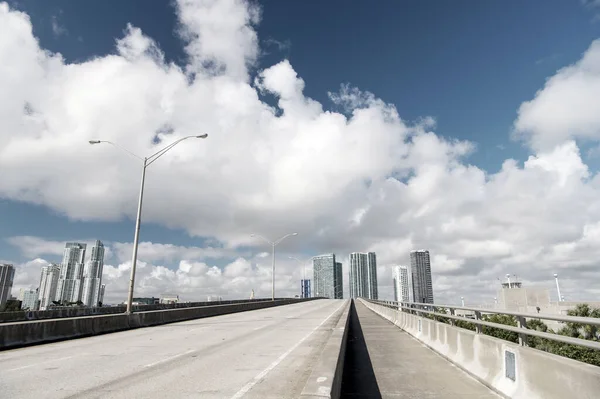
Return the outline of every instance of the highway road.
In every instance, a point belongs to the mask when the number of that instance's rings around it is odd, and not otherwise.
[[[149,398],[294,398],[299,395],[336,322],[340,318],[345,300],[317,300],[308,302],[134,330],[0,352],[0,398],[14,399],[25,398]]]

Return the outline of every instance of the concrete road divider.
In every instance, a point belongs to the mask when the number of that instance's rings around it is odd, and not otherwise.
[[[73,317],[78,317],[113,314],[122,314],[127,310],[125,305],[111,306],[88,308],[90,307],[67,307],[53,308],[48,310],[30,311],[0,312],[0,323],[40,320]],[[270,301],[272,299],[259,298],[261,299],[227,300],[207,302],[186,302],[171,304],[135,305],[133,307],[134,312],[144,312],[156,310],[162,310],[186,308],[192,308],[204,306],[227,305],[231,304],[257,302]],[[276,300],[284,299],[286,298],[276,298]]]
[[[347,344],[350,315],[352,304],[352,300],[347,300],[341,315],[317,362],[313,368],[312,372],[303,389],[300,398],[307,399],[340,398],[343,369]]]
[[[0,323],[0,350],[11,349],[19,347],[85,337],[143,327],[148,327],[163,324],[252,310],[260,309],[319,299],[320,298],[309,298],[305,299],[281,299],[273,301],[260,301],[211,306],[189,307],[134,313],[130,315],[124,314],[116,314],[89,316],[6,323]]]

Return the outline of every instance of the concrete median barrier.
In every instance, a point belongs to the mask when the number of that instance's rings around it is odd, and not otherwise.
[[[318,299],[320,298],[309,298],[307,299],[283,299],[272,301],[245,302],[223,305],[188,307],[134,313],[130,315],[124,314],[116,314],[63,318],[56,319],[6,323],[0,323],[0,350],[11,349],[19,347],[85,337],[143,327],[149,327],[157,325],[240,312],[290,304]]]
[[[342,314],[331,334],[301,393],[300,398],[307,399],[340,398],[343,369],[346,350],[350,316],[353,307],[351,299],[346,301]]]

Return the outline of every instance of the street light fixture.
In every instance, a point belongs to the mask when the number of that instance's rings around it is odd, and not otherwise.
[[[558,297],[558,302],[560,302],[564,299],[563,298],[561,295],[558,279],[558,274],[556,273],[555,272],[554,276],[556,284],[557,291]]]
[[[256,234],[251,234],[250,237],[256,237],[260,238],[272,246],[272,300],[275,301],[275,246],[281,242],[288,237],[299,235],[295,232],[293,233],[289,233],[275,241],[271,241],[264,237],[260,235]]]
[[[132,314],[132,304],[134,288],[135,275],[139,240],[139,232],[140,228],[143,197],[146,169],[149,166],[171,149],[184,140],[192,138],[197,138],[204,139],[208,137],[208,134],[202,134],[183,137],[158,151],[148,157],[143,158],[124,148],[110,141],[102,140],[89,140],[89,144],[93,145],[103,143],[110,144],[117,148],[142,161],[143,165],[136,221],[132,259],[132,266],[130,278],[128,296],[126,314]]]

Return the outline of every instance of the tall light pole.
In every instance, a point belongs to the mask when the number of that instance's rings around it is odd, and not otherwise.
[[[556,284],[557,292],[558,296],[558,300],[559,302],[562,301],[562,298],[559,285],[558,278],[558,274],[556,273],[555,272],[554,276]]]
[[[140,228],[142,207],[146,168],[175,146],[186,139],[195,138],[204,139],[208,137],[207,133],[202,135],[190,136],[184,137],[170,144],[148,157],[143,158],[124,148],[110,141],[102,140],[90,140],[89,143],[93,145],[103,143],[111,144],[112,145],[142,161],[143,165],[138,204],[132,256],[132,267],[130,276],[128,296],[126,314],[132,314],[132,304],[134,288],[135,277]]]
[[[461,297],[462,308],[463,307],[465,307],[464,297]]]
[[[264,237],[260,235],[256,234],[251,234],[251,237],[256,237],[260,238],[272,246],[272,300],[275,301],[275,246],[281,242],[288,237],[295,236],[299,233],[295,232],[293,233],[289,233],[275,241],[271,241]]]
[[[312,257],[305,261],[304,262],[295,257],[289,256],[289,259],[292,259],[298,262],[303,268],[303,276],[304,284],[306,284],[306,265],[308,262],[309,261],[313,259],[315,257]],[[304,295],[304,292],[302,292],[302,295]]]

